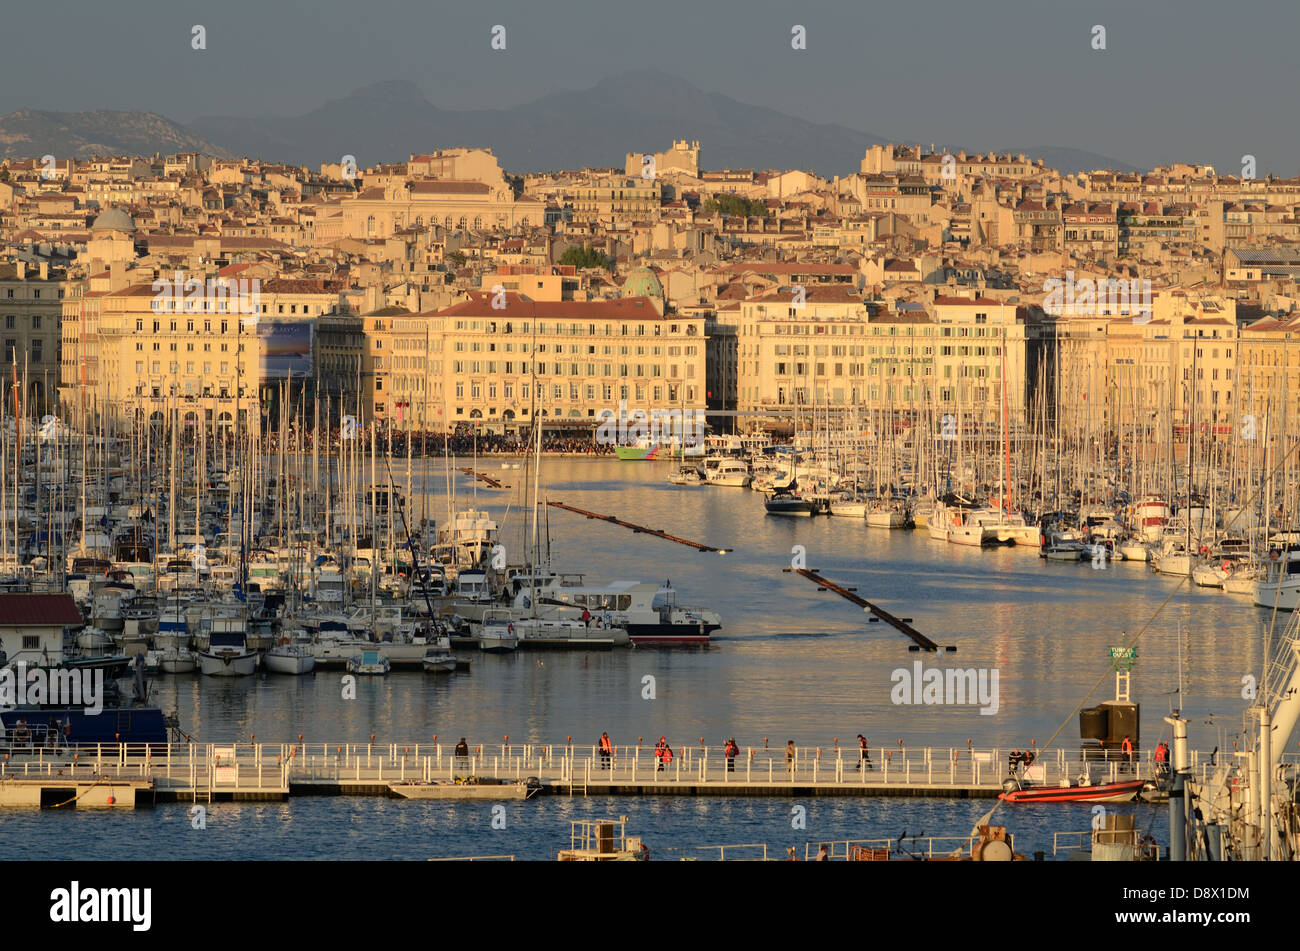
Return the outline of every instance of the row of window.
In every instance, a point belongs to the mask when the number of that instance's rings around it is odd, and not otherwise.
[[[643,402],[649,395],[656,403],[677,401],[681,396],[681,388],[674,386],[620,385],[616,387],[610,384],[580,386],[576,384],[551,384],[548,392],[546,384],[538,384],[537,398],[546,398],[549,391],[550,398],[555,401],[577,402],[584,399],[588,402],[593,402],[598,398],[605,401],[636,399]],[[488,400],[497,400],[498,384],[494,382],[469,381],[468,386],[465,381],[456,381],[454,395],[457,400],[465,399],[467,391],[470,399],[475,401],[482,400],[485,390]],[[511,382],[501,383],[501,399],[512,400],[516,389]],[[521,383],[518,388],[520,400],[531,399],[532,392],[529,383]],[[696,395],[695,387],[689,386],[684,389],[687,402],[694,402]]]

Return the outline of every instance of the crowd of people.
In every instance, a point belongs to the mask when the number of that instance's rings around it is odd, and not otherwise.
[[[407,444],[409,439],[411,455],[417,457],[450,455],[467,456],[476,452],[481,455],[524,454],[532,450],[532,442],[528,434],[475,434],[470,427],[462,425],[450,434],[435,432],[376,431],[373,435],[376,452],[390,452],[397,456],[407,456]],[[613,455],[613,445],[596,443],[594,437],[544,433],[542,437],[542,452],[594,456]],[[313,433],[308,431],[301,434],[290,433],[287,441],[290,451],[313,451]],[[358,428],[353,433],[356,447],[365,452],[369,452],[372,432]],[[342,441],[340,429],[336,427],[330,431],[328,449],[337,449]],[[279,451],[281,436],[273,432],[266,437],[265,444],[271,451]]]

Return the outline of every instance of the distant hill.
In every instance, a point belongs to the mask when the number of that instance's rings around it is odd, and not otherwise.
[[[99,110],[74,113],[22,110],[0,117],[0,158],[56,157],[196,151],[222,157],[240,155],[313,167],[353,154],[361,166],[406,160],[409,154],[456,146],[491,146],[506,170],[517,173],[597,166],[623,168],[626,152],[664,150],[676,139],[699,140],[704,168],[805,169],[827,177],[855,173],[866,148],[889,140],[837,124],[813,122],[702,90],[679,78],[654,70],[634,70],[610,77],[585,90],[552,92],[528,104],[501,110],[446,110],[431,103],[413,82],[389,81],[366,86],[295,117],[202,116],[187,127],[154,113]],[[1028,155],[1066,173],[1106,168],[1139,171],[1124,162],[1078,149],[1056,147],[998,149]]]
[[[1015,154],[1023,153],[1030,159],[1042,157],[1045,165],[1066,174],[1072,174],[1106,169],[1126,173],[1137,173],[1149,171],[1113,158],[1084,150],[1062,147],[1040,146],[1029,148],[1018,148],[1002,150]]]
[[[865,148],[887,140],[835,124],[819,124],[700,90],[684,80],[656,71],[632,71],[604,80],[587,90],[552,92],[529,104],[502,110],[451,111],[432,105],[412,82],[392,81],[365,87],[302,116],[283,118],[203,117],[190,124],[198,133],[242,154],[299,164],[319,164],[352,153],[361,165],[406,160],[409,154],[453,146],[491,146],[505,168],[513,172],[608,166],[623,168],[626,152],[664,150],[676,139],[699,140],[705,168],[802,168],[827,176],[856,172]]]
[[[154,113],[131,111],[98,110],[83,112],[49,112],[23,109],[0,117],[0,158],[38,158],[51,153],[58,158],[121,155],[152,155],[156,153],[199,152],[222,157],[230,154],[226,149],[198,135],[184,126]]]

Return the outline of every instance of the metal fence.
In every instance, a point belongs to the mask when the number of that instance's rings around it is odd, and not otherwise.
[[[723,748],[689,744],[673,750],[671,759],[657,755],[653,745],[617,746],[606,756],[595,746],[523,744],[474,745],[460,755],[450,744],[241,743],[180,745],[105,744],[73,750],[24,745],[4,747],[0,777],[83,775],[153,779],[161,788],[287,790],[290,784],[386,784],[395,782],[522,781],[534,776],[545,784],[586,790],[608,786],[711,785],[723,789],[736,786],[930,787],[936,789],[998,789],[1010,772],[1008,751],[1004,749],[905,747],[872,750],[867,760],[855,748],[747,747],[729,759]],[[1092,783],[1158,778],[1162,768],[1147,755],[1083,757],[1076,751],[1058,750],[1039,755],[1029,767],[1019,766],[1015,773],[1035,785],[1062,785],[1085,779]],[[1190,755],[1192,776],[1205,780],[1211,768],[1211,756],[1194,752]],[[1288,773],[1296,770],[1296,757],[1288,755]]]

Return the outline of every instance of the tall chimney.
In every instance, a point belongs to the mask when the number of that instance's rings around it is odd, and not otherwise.
[[[24,280],[26,276],[26,262],[20,260],[16,262],[16,276],[18,280]]]

